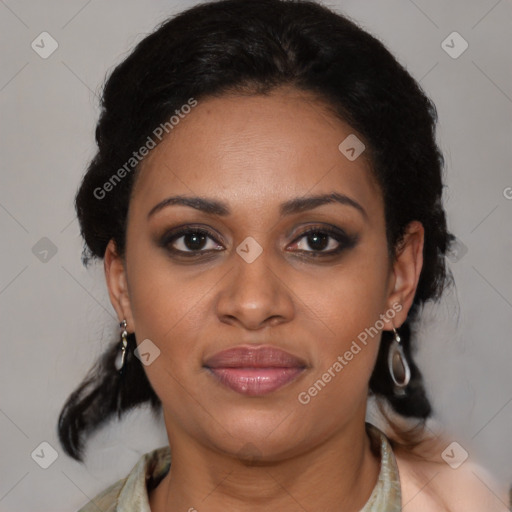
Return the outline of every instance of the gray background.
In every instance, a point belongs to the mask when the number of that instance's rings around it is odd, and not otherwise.
[[[112,424],[92,438],[85,467],[63,454],[56,437],[56,422],[61,406],[110,339],[117,336],[116,318],[108,299],[101,263],[85,270],[80,263],[81,243],[72,203],[79,180],[94,151],[93,135],[98,112],[98,94],[106,72],[123,59],[136,42],[167,16],[195,3],[157,0],[57,1],[0,0],[1,68],[0,72],[1,150],[0,222],[2,237],[0,276],[1,373],[0,422],[1,441],[0,511],[72,511],[117,479],[125,476],[142,453],[167,443],[162,423],[154,423],[145,408],[132,412],[121,424]],[[345,12],[387,45],[437,104],[439,119],[438,138],[446,159],[448,189],[445,198],[450,230],[460,239],[459,249],[450,263],[458,287],[440,303],[427,308],[420,326],[418,358],[439,420],[474,459],[490,469],[496,477],[512,483],[512,381],[511,377],[512,277],[512,182],[511,163],[512,75],[510,51],[512,44],[512,0],[380,0],[340,1],[327,4]],[[48,59],[42,59],[30,46],[42,31],[48,31],[60,46]],[[455,30],[470,44],[467,50],[455,60],[444,51],[440,43]],[[58,459],[47,469],[40,468],[30,455],[45,440],[58,451]],[[40,252],[49,242],[37,242],[46,236],[56,248],[56,254]]]

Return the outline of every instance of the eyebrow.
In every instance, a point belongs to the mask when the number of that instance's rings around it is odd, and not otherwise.
[[[368,221],[368,215],[364,208],[357,202],[353,199],[343,194],[333,192],[333,193],[294,198],[285,202],[280,205],[280,217],[313,209],[326,204],[335,203],[350,206],[359,211],[364,218]],[[228,216],[231,212],[227,203],[213,199],[202,197],[174,196],[165,199],[154,206],[149,212],[147,216],[148,218],[164,208],[174,205],[181,205],[190,207],[208,214],[220,216]]]

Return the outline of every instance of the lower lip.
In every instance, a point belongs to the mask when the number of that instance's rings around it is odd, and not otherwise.
[[[217,377],[220,382],[231,389],[239,393],[252,396],[264,395],[272,392],[284,386],[296,378],[303,370],[303,368],[293,367],[285,367],[275,368],[208,368],[213,375]]]

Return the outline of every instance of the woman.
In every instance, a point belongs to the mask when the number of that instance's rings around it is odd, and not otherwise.
[[[98,150],[77,193],[76,208],[86,246],[84,260],[103,257],[110,298],[120,321],[120,335],[82,385],[70,397],[59,418],[59,435],[66,452],[81,461],[86,436],[108,419],[146,401],[163,414],[170,445],[143,456],[125,480],[115,483],[82,509],[156,512],[186,510],[461,511],[502,511],[506,501],[475,478],[475,464],[463,460],[456,471],[440,457],[449,442],[429,443],[422,426],[432,410],[411,350],[411,325],[424,301],[438,299],[450,279],[444,259],[453,237],[448,231],[442,201],[442,156],[435,142],[436,108],[381,43],[346,18],[314,3],[277,0],[226,0],[199,5],[169,20],[138,44],[130,56],[113,71],[104,89],[101,115],[96,132]],[[381,429],[365,421],[369,394],[377,399],[389,423]]]

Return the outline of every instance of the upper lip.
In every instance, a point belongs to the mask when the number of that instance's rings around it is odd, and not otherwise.
[[[278,368],[289,367],[298,367],[303,368],[307,366],[304,360],[285,351],[269,345],[260,345],[258,346],[238,346],[218,352],[204,362],[204,366],[211,368],[238,368],[242,367],[251,368],[265,368],[274,367]]]

